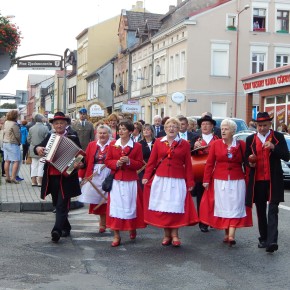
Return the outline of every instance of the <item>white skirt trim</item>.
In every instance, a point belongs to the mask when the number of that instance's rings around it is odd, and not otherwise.
[[[184,213],[185,211],[186,184],[184,179],[178,178],[160,177],[156,175],[155,176],[152,183],[150,194],[149,203],[149,210],[164,212],[173,213]]]
[[[215,202],[214,207],[214,216],[218,217],[227,218],[242,218],[246,216],[245,201],[246,188],[244,179],[238,180],[229,180],[227,181],[214,179],[214,198]]]
[[[112,189],[110,193],[110,217],[118,218],[123,219],[131,219],[136,218],[137,214],[136,215],[137,201],[137,181],[127,181],[113,180]]]

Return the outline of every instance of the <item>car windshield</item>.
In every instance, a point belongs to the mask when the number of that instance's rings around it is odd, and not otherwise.
[[[240,119],[231,119],[237,124],[237,128],[236,132],[245,131],[243,130],[248,130],[248,128],[244,120]],[[214,118],[214,119],[217,123],[216,127],[217,126],[220,127],[220,125],[223,120],[223,118]]]

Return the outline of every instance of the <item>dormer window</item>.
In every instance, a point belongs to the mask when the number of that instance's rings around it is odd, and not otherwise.
[[[265,32],[266,30],[266,9],[262,8],[254,8],[253,11],[253,31],[258,31]]]

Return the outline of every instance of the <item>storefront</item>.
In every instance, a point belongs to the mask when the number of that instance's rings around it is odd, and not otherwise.
[[[242,78],[243,87],[246,94],[246,119],[247,123],[251,120],[253,99],[253,94],[258,93],[259,95],[259,111],[267,111],[272,118],[273,116],[273,128],[276,129],[283,123],[290,126],[290,65],[285,66],[251,75],[247,77]]]

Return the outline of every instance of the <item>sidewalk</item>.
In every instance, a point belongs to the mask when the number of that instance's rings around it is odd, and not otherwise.
[[[40,187],[31,187],[30,169],[30,165],[21,164],[20,171],[20,177],[25,179],[19,183],[21,184],[16,184],[6,183],[4,177],[1,177],[0,203],[0,211],[13,212],[36,211],[52,211],[54,208],[52,202],[51,195],[47,195],[46,200],[40,200]],[[83,205],[77,201],[77,198],[71,198],[71,209],[79,208]]]

